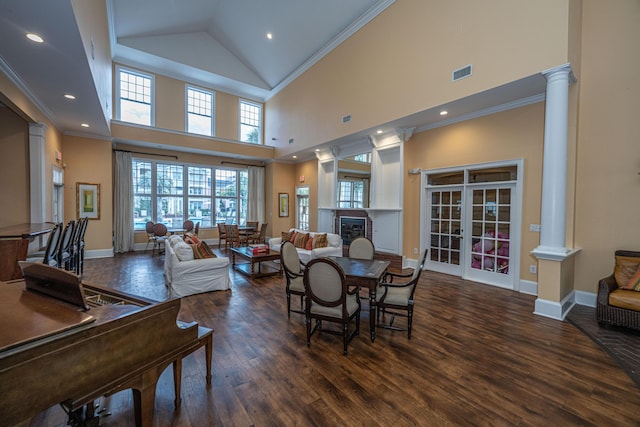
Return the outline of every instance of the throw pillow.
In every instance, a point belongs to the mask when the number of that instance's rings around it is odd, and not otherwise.
[[[309,236],[309,237],[306,243],[305,248],[307,250],[312,250],[313,248],[313,240],[314,240],[312,236]]]
[[[614,272],[614,276],[618,287],[622,287],[628,283],[637,271],[640,265],[640,258],[635,257],[619,256],[615,256],[616,262]]]
[[[191,248],[188,244],[180,239],[180,241],[176,243],[173,247],[175,254],[180,261],[186,261],[193,260],[194,258],[193,250]]]
[[[289,232],[281,232],[281,242],[288,241],[292,240],[291,239],[291,233]]]
[[[294,231],[290,233],[292,234],[291,235],[290,239],[291,243],[294,243],[295,245],[295,240],[296,236],[298,233]]]
[[[323,234],[315,234],[313,240],[313,248],[318,248],[327,247],[328,245],[327,234],[325,233],[321,233]]]
[[[294,242],[293,242],[295,247],[304,249],[306,247],[306,243],[308,239],[309,234],[308,233],[304,233],[298,232],[295,236]]]
[[[185,233],[183,237],[184,241],[189,244],[196,244],[200,243],[200,242],[199,238],[192,233],[188,232],[189,233]]]
[[[217,258],[213,251],[205,241],[200,241],[199,243],[193,244],[192,243],[191,247],[193,251],[194,259]]]

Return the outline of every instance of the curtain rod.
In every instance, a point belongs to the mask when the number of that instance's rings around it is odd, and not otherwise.
[[[236,162],[222,161],[221,164],[232,164],[246,166],[260,167],[264,167],[266,166],[260,165],[249,164]]]
[[[173,155],[159,154],[143,152],[126,150],[118,149],[113,149],[112,151],[126,152],[134,154],[141,154],[155,156],[169,157],[171,158],[178,159],[178,156]]]

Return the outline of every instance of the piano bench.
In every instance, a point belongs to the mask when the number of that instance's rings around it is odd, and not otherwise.
[[[211,385],[212,375],[211,368],[212,362],[213,340],[213,330],[202,326],[198,326],[198,341],[191,347],[187,350],[177,359],[173,363],[174,386],[175,394],[174,405],[177,410],[181,405],[181,383],[182,359],[202,347],[205,346],[206,378],[207,387]]]

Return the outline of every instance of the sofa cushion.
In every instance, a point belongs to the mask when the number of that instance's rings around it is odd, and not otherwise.
[[[189,233],[185,233],[183,237],[184,241],[188,244],[196,244],[200,243],[200,240],[195,234],[188,232]]]
[[[295,234],[294,242],[293,242],[295,247],[304,249],[306,245],[309,235],[308,233],[304,233],[300,232]]]
[[[179,241],[172,245],[173,249],[177,257],[181,261],[189,261],[194,259],[194,255],[193,250],[190,245],[185,242],[180,238]]]
[[[308,238],[304,249],[308,250],[312,250],[314,246],[313,247],[314,237],[310,236]]]
[[[617,307],[636,311],[640,311],[640,292],[635,292],[635,291],[620,289],[620,288],[613,291],[609,294],[609,305]]]
[[[628,283],[634,275],[638,269],[640,265],[640,258],[636,257],[622,256],[620,255],[615,257],[616,265],[615,263],[614,276],[618,287],[622,287]]]
[[[216,256],[213,251],[205,241],[199,241],[198,243],[190,245],[193,251],[194,259],[215,258]]]
[[[327,235],[326,233],[319,233],[314,235],[313,240],[313,248],[318,248],[327,247],[328,244]]]
[[[640,267],[627,283],[622,286],[621,289],[627,290],[640,291]]]
[[[291,232],[281,232],[281,240],[282,242],[286,241],[290,241],[291,239]]]

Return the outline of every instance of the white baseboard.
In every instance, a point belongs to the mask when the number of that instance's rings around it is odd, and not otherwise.
[[[530,281],[526,280],[520,280],[519,285],[519,292],[526,294],[537,296],[538,294],[538,286],[537,282]]]
[[[545,300],[540,298],[536,299],[535,304],[534,314],[559,320],[563,320],[575,304],[575,297],[573,291],[560,302]]]
[[[597,293],[586,292],[582,291],[574,291],[575,297],[575,304],[591,307],[596,307],[597,299]]]
[[[89,250],[85,251],[85,259],[107,258],[114,257],[114,252],[112,247],[108,249]]]

